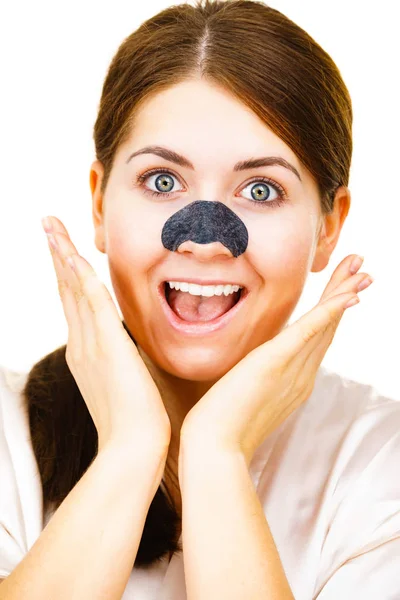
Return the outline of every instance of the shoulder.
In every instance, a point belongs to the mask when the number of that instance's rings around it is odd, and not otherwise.
[[[28,426],[27,411],[27,407],[22,393],[27,377],[27,373],[14,371],[3,365],[0,365],[0,421],[1,425],[2,449],[0,456],[2,464],[5,458],[4,451],[4,443],[6,439],[8,447],[13,436],[17,436],[18,438],[22,435],[26,436]]]
[[[23,414],[25,409],[25,403],[22,394],[23,389],[27,379],[28,373],[26,372],[12,370],[4,365],[0,365],[0,405],[2,418],[5,411],[9,412],[11,410],[14,414],[21,413]]]
[[[23,371],[17,371],[10,368],[4,365],[0,365],[0,388],[7,389],[12,392],[20,392],[24,386],[28,373],[29,372]]]
[[[313,414],[316,420],[324,420],[328,417],[330,421],[340,421],[345,426],[357,421],[363,414],[373,412],[376,417],[394,413],[400,415],[400,401],[384,395],[373,385],[357,381],[333,371],[322,365],[317,374],[313,391],[304,406],[304,414]]]
[[[313,588],[320,590],[343,564],[354,565],[353,560],[362,555],[370,556],[369,569],[376,570],[376,549],[381,546],[392,557],[398,554],[400,538],[400,480],[398,476],[400,460],[400,401],[383,395],[375,386],[353,380],[321,366],[318,372],[312,393],[258,449],[252,467],[258,494],[278,547],[295,589],[304,589],[311,598]],[[342,589],[353,590],[348,578]],[[361,568],[358,572],[362,578],[366,576],[366,571]],[[337,598],[340,594],[333,594],[321,598]],[[376,579],[382,581],[383,574]]]
[[[0,510],[0,577],[9,574],[19,561],[30,548],[42,530],[42,491],[39,471],[33,451],[31,441],[28,414],[23,392],[28,373],[14,371],[0,364],[0,475],[1,479]]]
[[[7,457],[14,460],[14,454],[25,448],[30,446],[30,438],[28,412],[23,392],[28,373],[15,371],[3,365],[0,365],[0,433],[1,439],[0,462],[3,468]]]
[[[357,454],[363,457],[364,461],[368,462],[383,443],[390,438],[397,435],[400,430],[400,400],[383,395],[374,385],[357,381],[339,374],[321,365],[316,378],[314,388],[310,396],[293,417],[293,421],[302,432],[306,429],[311,436],[318,440],[321,444],[335,448],[336,462],[340,461],[340,456],[345,463],[345,456],[350,458]]]
[[[264,458],[268,467],[268,458],[275,458],[281,467],[295,468],[295,464],[309,472],[310,459],[315,467],[319,463],[324,471],[334,467],[337,473],[356,461],[360,468],[371,460],[380,447],[389,439],[398,435],[400,431],[400,401],[383,395],[372,385],[355,381],[320,365],[310,397],[292,413],[280,426],[259,448],[255,459],[259,464]]]
[[[314,390],[300,418],[311,417],[313,424],[323,435],[323,440],[327,440],[335,449],[335,461],[338,471],[345,472],[365,468],[387,444],[399,445],[400,437],[400,400],[383,395],[375,386],[350,379],[323,367],[320,371]],[[340,493],[338,488],[335,493]]]
[[[368,480],[368,498],[376,497],[380,492],[374,484],[380,482],[380,490],[391,488],[400,500],[400,489],[397,474],[400,458],[400,400],[384,395],[373,385],[362,383],[346,378],[324,368],[315,394],[311,400],[312,408],[318,415],[314,422],[326,435],[335,449],[331,479],[336,474],[332,491],[337,504],[341,503],[350,493],[353,500],[356,489],[362,490]],[[319,408],[323,403],[327,403],[323,409]]]
[[[398,475],[400,462],[400,400],[383,395],[375,386],[360,383],[326,372],[335,392],[327,412],[328,418],[325,428],[328,437],[333,437],[332,446],[334,450],[324,481],[326,499],[325,516],[325,531],[319,565],[319,575],[316,589],[326,586],[320,598],[337,598],[339,589],[349,591],[358,588],[362,597],[378,597],[379,588],[382,598],[395,597],[390,595],[389,588],[399,593],[398,577],[400,540],[400,479]],[[389,570],[382,561],[392,564]],[[334,428],[330,433],[330,423]]]
[[[310,513],[323,515],[323,520],[327,527],[331,526],[333,518],[339,523],[339,510],[345,516],[347,507],[357,502],[368,510],[368,504],[380,498],[391,498],[400,503],[400,481],[398,474],[400,459],[400,401],[383,395],[373,386],[344,377],[322,366],[317,375],[312,393],[308,399],[285,420],[281,425],[257,450],[251,466],[253,478],[259,495],[272,513],[275,508],[279,517],[285,490],[290,485],[291,495],[284,500],[295,512],[298,505],[307,506]]]

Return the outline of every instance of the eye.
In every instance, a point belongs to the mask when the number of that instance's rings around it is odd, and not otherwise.
[[[266,177],[259,177],[254,179],[242,189],[251,188],[251,198],[245,198],[254,205],[258,205],[262,208],[271,208],[280,205],[289,200],[286,192],[280,184]],[[167,169],[152,169],[137,176],[136,183],[147,194],[158,197],[168,197],[172,195],[176,192],[181,190],[173,189],[174,185],[174,180],[178,180],[177,176]],[[156,189],[149,189],[144,183],[151,179],[154,176],[153,186],[154,184]],[[276,195],[271,191],[267,188],[271,188],[275,191]]]
[[[154,170],[145,172],[137,177],[137,183],[142,187],[144,192],[156,196],[163,196],[167,197],[175,192],[180,190],[173,189],[174,183],[173,179],[177,180],[177,177],[168,170]],[[149,189],[143,184],[152,178],[156,178],[152,182],[156,189]]]
[[[282,204],[287,198],[286,192],[280,185],[266,177],[260,177],[247,184],[243,190],[250,188],[251,198],[246,198],[253,203],[259,204],[264,208],[265,206],[269,207]],[[273,191],[271,192],[271,187]]]

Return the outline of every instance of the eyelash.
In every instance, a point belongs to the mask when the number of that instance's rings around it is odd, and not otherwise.
[[[262,208],[269,208],[281,205],[290,200],[289,199],[286,192],[282,186],[276,182],[266,177],[257,177],[248,182],[243,189],[247,187],[252,183],[261,181],[270,185],[278,192],[278,197],[272,201],[264,200],[260,201],[245,199],[252,203],[258,205]],[[155,169],[149,170],[137,176],[136,183],[143,189],[144,193],[154,196],[158,196],[168,197],[177,192],[159,192],[148,189],[143,185],[146,179],[152,175],[166,173],[178,179],[177,175],[167,168],[162,169]]]

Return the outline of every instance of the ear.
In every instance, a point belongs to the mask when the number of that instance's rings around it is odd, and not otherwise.
[[[319,229],[317,244],[311,269],[311,272],[318,272],[323,270],[328,264],[331,255],[338,242],[342,227],[350,209],[351,199],[350,190],[345,186],[340,186],[336,192],[332,211],[328,214],[321,216],[320,231]]]
[[[95,244],[98,250],[103,253],[106,253],[106,248],[104,230],[104,216],[103,197],[100,190],[104,172],[103,164],[98,159],[92,163],[90,173],[90,184],[92,196],[92,217],[95,229]]]

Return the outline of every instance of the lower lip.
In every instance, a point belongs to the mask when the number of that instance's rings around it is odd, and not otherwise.
[[[167,319],[172,327],[177,331],[184,334],[201,335],[221,330],[225,326],[236,316],[245,302],[249,294],[247,289],[243,294],[243,289],[239,301],[225,314],[212,320],[205,322],[190,323],[181,319],[173,312],[166,299],[164,291],[164,283],[161,283],[157,289],[157,293],[160,299],[162,307]]]

